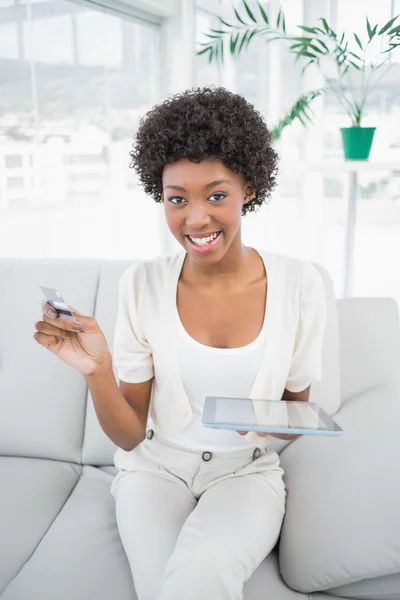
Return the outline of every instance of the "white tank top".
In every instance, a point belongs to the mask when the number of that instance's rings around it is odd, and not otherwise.
[[[181,378],[193,412],[193,418],[189,425],[176,436],[161,438],[187,449],[222,451],[236,450],[250,447],[247,440],[235,431],[210,429],[203,426],[201,420],[206,396],[222,396],[249,397],[262,358],[265,339],[265,328],[264,324],[257,338],[249,344],[240,348],[224,349],[206,346],[195,340],[187,333],[178,315],[177,324],[179,331],[179,366]]]

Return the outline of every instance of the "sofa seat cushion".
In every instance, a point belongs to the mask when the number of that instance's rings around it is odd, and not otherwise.
[[[30,600],[38,598],[42,600],[86,600],[91,597],[100,600],[137,600],[128,562],[118,532],[115,514],[115,502],[110,490],[115,471],[113,467],[97,468],[47,460],[1,457],[0,462],[0,471],[3,493],[0,498],[0,530],[6,534],[0,538],[0,555],[8,557],[7,561],[0,561],[1,584],[0,591],[0,600]],[[244,587],[244,600],[307,600],[307,596],[292,590],[285,585],[279,570],[277,547],[261,564]],[[329,600],[329,596],[317,594],[315,600]]]
[[[41,542],[47,531],[59,514],[79,479],[81,467],[76,465],[51,460],[15,457],[0,457],[0,557],[7,557],[7,560],[0,560],[0,594],[20,571]]]
[[[333,590],[329,590],[329,593],[340,598],[351,598],[355,600],[396,600],[400,599],[400,573],[386,575],[370,579],[366,579],[350,584],[338,587]]]
[[[244,584],[244,600],[309,600],[308,596],[298,592],[294,591],[287,587],[283,580],[279,570],[279,562],[277,548],[274,549],[258,567],[248,581]],[[326,596],[329,600],[333,599],[330,597]]]
[[[400,392],[398,384],[389,384],[371,390],[347,402],[334,417],[344,430],[343,436],[337,438],[305,436],[291,443],[280,455],[288,492],[286,513],[282,529],[280,548],[280,567],[284,580],[292,589],[306,593],[327,589],[334,593],[334,588],[369,579],[400,573],[400,480],[399,476],[400,452],[398,425],[400,421]]]
[[[0,459],[0,466],[3,461],[12,460],[7,470],[3,467],[1,480],[5,491],[0,499],[0,518],[10,523],[7,529],[2,521],[0,531],[7,531],[6,540],[0,539],[2,557],[9,555],[9,548],[13,551],[14,557],[0,562],[0,569],[7,567],[7,573],[2,573],[1,600],[55,600],[86,600],[91,597],[100,600],[136,600],[130,568],[118,532],[115,514],[115,502],[110,491],[112,476],[99,469],[88,466],[83,467],[54,461],[14,459]],[[3,507],[5,495],[7,504]]]

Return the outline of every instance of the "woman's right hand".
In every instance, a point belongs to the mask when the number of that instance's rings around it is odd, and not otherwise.
[[[36,332],[33,336],[36,341],[70,366],[76,369],[84,375],[92,375],[102,367],[109,368],[112,364],[111,356],[106,339],[96,320],[92,317],[83,315],[73,307],[69,307],[75,318],[75,322],[58,315],[46,301],[42,301],[43,320],[35,323]],[[81,330],[77,331],[73,329],[77,324],[81,325]]]

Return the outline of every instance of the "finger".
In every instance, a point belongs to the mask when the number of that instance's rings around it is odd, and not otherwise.
[[[57,311],[45,300],[43,300],[41,304],[43,314],[47,314],[50,318],[56,318],[57,316]]]
[[[266,432],[257,432],[257,435],[260,437],[265,437],[269,434]]]
[[[43,300],[41,304],[42,310],[44,314],[49,314],[47,315],[53,318],[56,318],[58,315],[57,311],[50,305],[48,301],[44,300]],[[75,308],[69,305],[68,306],[69,308],[73,314],[82,315],[82,313]]]
[[[43,317],[43,321],[61,329],[71,332],[77,333],[78,332],[97,333],[101,332],[99,326],[95,318],[90,316],[85,316],[81,314],[76,314],[75,320],[67,319],[59,315],[56,319],[49,317],[44,314]]]
[[[82,331],[83,327],[81,322],[76,321],[78,320],[67,319],[59,315],[55,317],[51,316],[51,313],[49,313],[49,309],[46,308],[46,312],[43,313],[43,322],[50,324],[56,328],[70,332],[75,332]],[[79,316],[79,321],[85,317]]]
[[[248,431],[238,431],[236,432],[243,436],[246,435],[247,435]]]
[[[68,305],[72,313],[80,315],[82,315],[82,313],[75,308],[70,305]]]
[[[33,336],[36,341],[41,345],[47,348],[59,344],[60,340],[55,336],[51,335],[50,336],[39,332],[36,332]]]
[[[35,327],[38,332],[48,335],[58,336],[59,337],[66,338],[70,336],[70,332],[61,329],[57,327],[52,324],[49,324],[43,321],[39,321],[35,323]]]

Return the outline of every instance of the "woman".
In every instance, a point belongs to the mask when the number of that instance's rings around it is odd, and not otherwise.
[[[270,144],[271,136],[260,114],[243,98],[219,87],[186,91],[153,108],[141,121],[130,157],[146,192],[163,205],[168,228],[183,249],[164,257],[134,261],[120,278],[118,315],[114,340],[114,363],[118,370],[119,387],[114,376],[110,351],[96,320],[74,310],[77,332],[45,304],[43,321],[36,324],[36,340],[86,376],[101,427],[118,447],[114,460],[118,471],[110,489],[116,502],[117,522],[139,600],[238,600],[243,598],[243,584],[274,547],[278,539],[285,511],[286,491],[278,454],[270,449],[270,435],[206,429],[200,425],[204,399],[208,395],[297,400],[308,401],[310,382],[321,379],[321,353],[326,314],[322,277],[311,263],[245,246],[241,239],[241,218],[267,201],[275,185],[278,158]],[[298,436],[275,436],[287,440]]]

